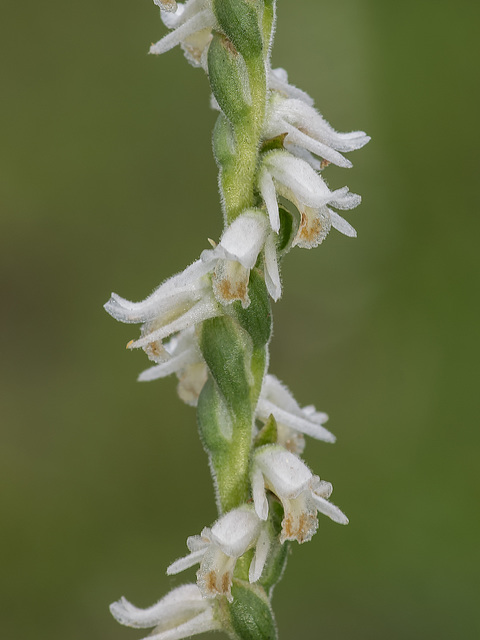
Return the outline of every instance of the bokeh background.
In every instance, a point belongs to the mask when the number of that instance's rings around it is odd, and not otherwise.
[[[143,299],[158,283],[193,260],[222,229],[210,140],[214,120],[206,78],[175,50],[159,58],[147,57],[148,46],[165,32],[152,1],[16,2],[9,0],[2,7],[0,47],[1,99],[0,195],[1,329],[1,636],[8,639],[133,640],[142,633],[120,627],[109,615],[107,605],[122,595],[145,607],[195,574],[166,578],[165,566],[185,552],[185,538],[216,518],[206,458],[197,438],[194,411],[175,398],[175,379],[137,385],[135,376],[148,364],[143,354],[126,352],[123,346],[138,330],[114,322],[101,308],[112,290],[130,299]],[[331,187],[346,185],[363,196],[363,205],[348,216],[359,232],[355,241],[333,232],[318,250],[292,252],[283,263],[284,297],[276,306],[271,369],[288,384],[300,402],[327,411],[338,442],[333,446],[310,441],[304,455],[313,469],[335,485],[334,498],[352,520],[344,529],[323,518],[313,542],[296,548],[273,600],[282,639],[379,640],[478,638],[479,554],[479,218],[478,29],[480,6],[475,2],[355,0],[280,2],[273,64],[287,68],[292,82],[310,92],[325,117],[339,130],[364,129],[374,138],[364,150],[352,154],[353,170],[327,169]]]

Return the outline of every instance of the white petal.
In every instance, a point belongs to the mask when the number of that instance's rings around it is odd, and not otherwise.
[[[141,348],[146,346],[153,342],[161,340],[174,333],[180,331],[197,324],[207,319],[218,316],[220,312],[217,304],[213,298],[209,297],[208,296],[196,303],[192,308],[175,320],[168,324],[156,330],[129,344],[129,348]]]
[[[201,535],[188,536],[187,541],[187,546],[190,552],[194,552],[206,549],[211,542],[211,533],[209,528],[205,527],[202,531]]]
[[[195,15],[184,23],[179,26],[156,43],[151,46],[149,52],[152,54],[161,54],[173,48],[194,33],[202,29],[212,27],[215,23],[215,19],[211,10],[205,9]]]
[[[274,69],[269,69],[268,82],[269,89],[272,89],[286,96],[299,99],[310,105],[313,105],[314,101],[306,92],[288,83],[288,76],[286,71],[282,68],[278,68]]]
[[[197,551],[195,551],[186,556],[176,560],[168,567],[166,571],[167,575],[174,575],[179,573],[195,565],[196,564],[200,563],[206,550],[206,547]]]
[[[206,606],[197,585],[192,584],[188,584],[177,588],[172,591],[154,605],[145,609],[141,609],[136,607],[123,597],[118,601],[110,604],[110,611],[117,621],[123,625],[135,628],[148,628],[157,625],[161,622],[168,624],[169,620],[177,618],[181,614],[189,616],[205,610]]]
[[[254,510],[251,508],[240,507],[229,512],[224,515],[212,526],[211,531],[212,539],[227,556],[238,558],[249,548],[253,545],[258,535],[260,527],[260,521]]]
[[[319,476],[314,476],[311,486],[311,488],[314,494],[320,497],[327,499],[331,496],[333,489],[332,483],[326,481],[320,480]]]
[[[202,279],[211,269],[210,265],[201,260],[197,260],[183,271],[169,278],[163,283],[149,296],[141,302],[133,302],[125,299],[113,293],[111,298],[104,306],[108,313],[118,320],[127,323],[137,323],[149,320],[179,304],[184,304],[190,300],[193,301],[200,298],[207,285]]]
[[[275,187],[273,180],[269,172],[263,167],[260,172],[259,183],[259,188],[265,203],[269,217],[272,230],[278,233],[280,226],[279,210]]]
[[[261,470],[265,478],[267,487],[272,489],[278,497],[295,498],[310,485],[312,474],[304,462],[290,452],[274,445],[267,445],[259,449],[255,456],[255,463]]]
[[[322,162],[310,152],[302,147],[294,144],[289,140],[287,138],[284,142],[284,146],[286,150],[287,150],[295,156],[305,161],[316,171],[320,171],[322,168]]]
[[[253,497],[255,510],[258,516],[262,520],[267,520],[268,514],[268,501],[266,495],[265,485],[262,471],[259,467],[254,465],[254,466],[251,478],[252,488],[252,495]]]
[[[215,619],[211,607],[190,620],[173,628],[157,632],[156,628],[145,640],[179,640],[185,638],[189,638],[192,636],[209,631],[217,630],[221,628],[220,622]]]
[[[263,214],[254,212],[247,212],[238,216],[224,232],[220,241],[220,245],[229,259],[238,261],[247,269],[253,268],[264,243],[267,229],[267,220]]]
[[[143,371],[138,377],[138,381],[149,381],[165,377],[179,371],[184,368],[187,364],[195,362],[198,358],[197,351],[194,349],[190,349],[176,356],[171,358],[167,361]]]
[[[330,215],[331,221],[332,226],[337,230],[343,234],[349,237],[356,237],[357,233],[355,229],[342,217],[332,210],[328,209]]]
[[[310,105],[305,104],[302,100],[294,99],[279,101],[276,105],[278,112],[289,122],[295,126],[307,131],[308,135],[320,141],[337,150],[347,152],[362,148],[371,139],[362,131],[357,131],[346,133],[339,133]]]
[[[285,151],[273,151],[268,153],[264,157],[264,163],[277,183],[277,192],[290,199],[289,193],[281,189],[281,184],[289,191],[303,204],[313,207],[318,207],[328,203],[331,197],[331,193],[324,181],[312,168],[308,163],[299,158],[297,158]]]
[[[334,164],[343,168],[351,168],[352,164],[351,161],[343,157],[340,153],[329,146],[311,137],[285,121],[283,121],[281,128],[283,131],[287,132],[288,136],[293,143],[299,146],[303,146],[309,151],[316,154]]]
[[[173,29],[180,25],[182,21],[182,14],[184,14],[185,4],[177,2],[177,9],[175,13],[161,11],[160,15],[163,22],[169,29]],[[158,5],[158,0],[153,1]]]
[[[258,581],[261,576],[267,559],[270,546],[270,538],[267,527],[263,526],[256,544],[255,553],[249,568],[249,580],[251,584]]]
[[[257,414],[261,419],[266,420],[270,414],[273,414],[277,422],[319,440],[332,443],[336,441],[335,436],[324,427],[305,418],[289,412],[282,409],[267,400],[259,400],[257,408]]]
[[[282,290],[280,277],[279,273],[275,240],[273,234],[269,234],[265,243],[265,280],[268,292],[275,302],[281,297]]]
[[[261,397],[268,400],[281,408],[291,412],[300,415],[302,410],[296,401],[293,395],[284,383],[283,383],[275,376],[271,374],[267,374],[265,377],[261,392]]]
[[[348,191],[348,187],[343,187],[343,188],[336,190],[332,193],[332,198],[329,203],[333,207],[343,210],[349,210],[354,208],[358,206],[361,202],[361,196],[357,194],[352,193]]]
[[[322,424],[328,420],[328,414],[321,412],[316,411],[316,409],[312,404],[307,406],[303,407],[302,411],[308,419],[318,424]]]
[[[339,508],[331,503],[327,500],[319,496],[314,492],[312,492],[312,497],[318,510],[319,511],[330,518],[334,521],[340,524],[348,524],[348,519]]]

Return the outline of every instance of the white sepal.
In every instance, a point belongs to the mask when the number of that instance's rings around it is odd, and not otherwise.
[[[359,149],[369,142],[370,138],[362,131],[357,131],[346,133],[339,133],[310,105],[299,99],[284,98],[278,95],[272,95],[269,105],[264,134],[268,138],[273,138],[283,133],[287,133],[286,144],[293,144],[319,156],[327,161],[342,167],[350,167],[351,163],[342,156],[340,152],[347,152]]]
[[[307,93],[291,84],[288,83],[288,75],[286,70],[282,68],[278,68],[274,69],[269,69],[268,76],[268,88],[286,97],[300,99],[308,105],[313,105],[314,101]]]
[[[115,619],[123,625],[135,628],[146,628],[155,627],[148,638],[158,640],[179,640],[200,633],[221,629],[221,625],[214,614],[213,603],[204,599],[196,584],[187,584],[173,590],[154,605],[145,609],[137,608],[123,597],[118,601],[113,603],[110,607],[111,612]]]
[[[301,408],[287,387],[271,374],[265,376],[256,410],[256,417],[265,423],[272,414],[277,422],[278,440],[280,444],[294,453],[302,453],[304,444],[301,439],[300,442],[294,432],[301,433],[326,442],[335,442],[335,436],[322,425],[329,419],[325,413],[316,412],[314,407]]]
[[[264,269],[265,281],[267,288],[269,294],[275,302],[281,297],[282,289],[278,265],[276,243],[273,233],[269,233],[265,242],[264,253]]]

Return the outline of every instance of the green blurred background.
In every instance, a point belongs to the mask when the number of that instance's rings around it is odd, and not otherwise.
[[[148,46],[165,32],[152,1],[8,2],[3,5],[0,43],[1,63],[0,241],[2,321],[1,498],[1,636],[9,639],[134,640],[142,633],[120,627],[108,614],[108,604],[122,595],[145,607],[195,574],[166,578],[165,566],[185,552],[185,538],[216,518],[207,461],[197,438],[194,411],[175,398],[175,379],[137,385],[135,376],[148,365],[144,354],[125,352],[124,345],[138,330],[114,322],[101,308],[112,290],[130,299],[142,299],[164,278],[181,269],[222,232],[210,135],[214,121],[206,78],[175,50],[159,58],[147,57]],[[479,337],[478,42],[479,4],[474,2],[347,0],[331,2],[281,0],[273,64],[287,68],[292,82],[310,92],[325,117],[339,130],[364,129],[374,138],[364,150],[352,154],[353,170],[327,169],[331,187],[347,186],[363,195],[363,205],[348,216],[359,232],[357,241],[333,232],[318,250],[292,252],[283,263],[284,296],[276,306],[271,370],[288,384],[300,402],[328,411],[337,445],[309,442],[305,456],[312,468],[335,485],[334,501],[351,517],[345,529],[324,518],[312,543],[295,548],[273,601],[282,638],[347,640],[479,638],[479,551]]]

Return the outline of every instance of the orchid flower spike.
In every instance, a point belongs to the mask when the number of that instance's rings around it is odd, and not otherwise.
[[[314,476],[305,463],[295,455],[278,445],[265,445],[257,450],[254,456],[251,479],[255,511],[262,520],[266,520],[268,516],[267,490],[271,491],[282,503],[284,511],[280,541],[296,540],[300,543],[310,540],[318,528],[317,510],[326,515],[334,521],[341,524],[348,524],[348,519],[339,508],[328,501],[332,491],[332,486],[329,482],[321,481],[318,476]]]
[[[114,618],[123,625],[135,628],[146,628],[155,627],[148,636],[148,640],[178,640],[209,631],[220,630],[222,626],[215,615],[215,611],[212,601],[204,599],[196,584],[186,584],[173,590],[154,605],[145,609],[137,608],[123,597],[110,605],[110,610]]]
[[[277,424],[278,443],[293,453],[302,454],[305,444],[303,434],[308,435],[318,440],[333,443],[337,438],[322,425],[329,419],[326,413],[317,412],[312,405],[301,408],[287,387],[273,375],[267,373],[265,377],[255,415],[257,419],[265,423],[272,414]]]
[[[141,302],[130,302],[114,293],[104,307],[111,316],[124,323],[143,323],[142,327],[141,338],[128,344],[128,348],[143,348],[151,360],[158,363],[164,361],[166,356],[162,341],[170,335],[196,325],[205,320],[221,314],[221,309],[214,298],[208,274],[212,266],[202,260],[198,260],[181,272],[173,276],[158,287],[151,295]]]
[[[264,154],[258,178],[258,186],[268,212],[272,229],[276,231],[279,227],[279,213],[277,196],[283,196],[297,208],[301,216],[298,232],[292,244],[305,248],[316,247],[323,241],[332,226],[347,236],[356,237],[356,231],[349,223],[327,206],[328,204],[339,209],[350,209],[356,207],[361,201],[360,196],[350,193],[347,187],[331,191],[321,176],[304,160],[293,155],[285,150],[273,150]]]
[[[204,598],[210,598],[220,595],[225,595],[229,601],[233,600],[231,593],[232,580],[236,562],[248,549],[255,548],[255,553],[249,569],[249,579],[252,583],[257,581],[261,576],[269,552],[270,541],[267,527],[259,518],[252,506],[244,505],[227,513],[218,519],[211,528],[204,528],[200,536],[192,536],[187,539],[187,544],[190,554],[172,563],[167,570],[168,575],[176,574],[200,562],[200,567],[197,573],[198,586]]]
[[[172,2],[172,0],[154,0],[155,4],[160,7],[162,21],[172,31],[150,47],[150,54],[162,54],[178,45],[183,49],[186,58],[194,67],[202,67],[207,71],[207,51],[212,38],[212,29],[217,25],[212,6],[212,0],[188,0],[185,4]],[[177,4],[176,9],[173,13],[173,4]]]

